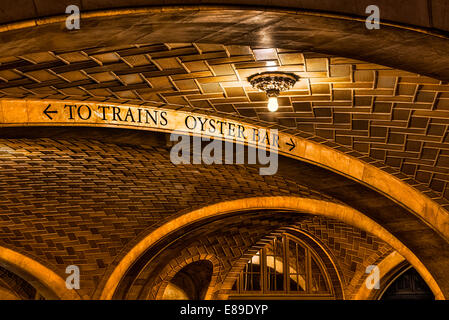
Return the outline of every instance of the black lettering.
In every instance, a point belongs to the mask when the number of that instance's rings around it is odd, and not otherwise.
[[[197,122],[195,117],[189,115],[189,117],[188,115],[185,119],[185,124],[188,129],[192,130],[196,128]],[[192,118],[194,122],[194,126],[191,128],[190,126],[189,128],[188,121],[189,118]]]
[[[268,132],[265,132],[265,134],[263,140],[265,140],[265,143],[267,146],[270,145],[269,135]]]
[[[138,111],[138,121],[136,122],[141,123],[141,112],[143,110],[139,108]]]
[[[234,137],[235,135],[235,124],[231,123],[228,123],[228,135]]]
[[[89,106],[87,105],[80,105],[77,110],[78,115],[80,119],[84,120],[88,120],[91,116],[92,112]],[[86,107],[88,111],[88,114],[86,118],[83,118],[82,113],[82,111],[81,113],[83,107]]]
[[[273,140],[273,146],[278,147],[279,147],[279,138],[278,134],[274,134],[273,132],[273,137],[272,142]]]
[[[120,111],[121,111],[119,107],[114,107],[116,106],[112,107],[113,111],[113,121],[117,121],[116,118],[120,119],[119,120],[119,121],[123,121],[120,116]]]
[[[167,116],[167,112],[166,111],[162,111],[161,114],[161,118],[162,120],[160,121],[160,125],[165,126],[168,124],[168,121],[166,117]]]
[[[134,117],[132,113],[131,107],[130,109],[129,107],[124,121],[127,122],[128,122],[128,117],[132,118],[131,119],[131,122],[135,122]]]
[[[154,111],[154,116],[151,114],[149,110],[145,110],[146,116],[146,123],[150,122],[149,121],[149,117],[150,117],[154,124],[155,125],[159,124],[158,123],[157,118],[158,120],[158,111]]]
[[[199,122],[200,120],[201,127],[201,131],[205,131],[205,128],[204,128],[207,121],[207,119],[203,119],[205,120],[203,122],[201,117],[198,117]]]
[[[109,106],[97,106],[99,107],[97,108],[102,110],[102,120],[107,120],[106,117],[106,109],[109,109]]]
[[[244,126],[240,125],[238,125],[238,138],[241,138],[246,139],[245,135],[244,134],[245,129]]]
[[[209,121],[210,127],[209,129],[210,133],[214,133],[216,130],[215,124],[215,120],[214,119],[210,119]],[[210,129],[212,128],[213,130]]]
[[[225,122],[218,120],[217,119],[217,124],[221,125],[220,126],[220,134],[224,135],[222,134],[224,134],[223,130],[223,126],[225,123]]]
[[[257,129],[253,129],[253,139],[251,140],[258,142],[259,140],[259,130]]]
[[[64,109],[68,107],[69,107],[69,119],[72,119],[70,120],[74,119],[73,116],[73,109],[71,109],[75,107],[76,109],[76,105],[67,105],[67,103],[64,107]]]

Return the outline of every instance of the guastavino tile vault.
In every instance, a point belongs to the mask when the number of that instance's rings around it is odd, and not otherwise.
[[[193,299],[336,299],[340,300],[449,299],[449,1],[413,0],[404,8],[399,2],[333,1],[242,1],[145,1],[95,0],[57,1],[17,0],[0,2],[0,300],[89,299]],[[371,28],[367,6],[379,8],[380,20]]]

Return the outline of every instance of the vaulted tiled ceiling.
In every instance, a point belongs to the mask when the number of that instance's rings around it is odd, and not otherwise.
[[[449,121],[449,85],[432,78],[365,62],[313,53],[279,49],[187,43],[183,44],[145,44],[123,47],[86,49],[78,52],[47,52],[0,59],[0,97],[11,97],[82,100],[138,104],[213,113],[270,126],[274,125],[306,137],[317,136],[343,146],[341,150],[348,152],[352,150],[397,169],[419,182],[426,184],[437,193],[433,197],[449,198],[449,138],[446,134]],[[274,70],[296,73],[301,79],[290,92],[282,93],[279,99],[280,107],[277,113],[269,113],[266,107],[267,98],[264,94],[253,89],[246,80],[251,74]]]

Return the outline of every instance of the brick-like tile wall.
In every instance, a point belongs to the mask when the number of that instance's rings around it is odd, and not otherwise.
[[[449,84],[439,80],[367,62],[315,53],[275,48],[252,48],[248,46],[227,46],[216,44],[179,44],[150,43],[116,48],[92,48],[74,52],[40,52],[17,57],[0,58],[0,97],[4,97],[87,100],[101,102],[130,103],[211,113],[259,124],[273,126],[331,146],[366,161],[371,162],[416,187],[449,209],[449,137],[447,133],[449,122]],[[253,89],[245,79],[252,74],[272,70],[273,66],[280,71],[297,73],[302,79],[290,90],[279,97],[280,109],[275,113],[268,112],[266,94]]]
[[[81,296],[90,297],[102,278],[106,269],[129,242],[151,227],[181,211],[187,211],[221,201],[253,196],[298,195],[319,198],[323,196],[284,178],[276,176],[260,176],[257,169],[238,165],[174,165],[170,162],[168,149],[160,147],[143,148],[104,143],[88,139],[73,139],[59,140],[44,138],[40,139],[0,139],[0,244],[28,255],[65,277],[65,267],[73,263],[81,268]]]
[[[307,219],[298,224],[297,227],[310,233],[320,240],[329,250],[335,258],[342,273],[344,282],[345,295],[348,299],[354,294],[358,287],[351,286],[351,280],[355,277],[359,277],[363,278],[367,266],[375,263],[393,251],[391,246],[374,236],[362,230],[345,224],[336,220],[315,216],[315,217]]]
[[[162,282],[169,281],[174,275],[172,270],[178,270],[178,266],[183,265],[190,259],[197,256],[205,256],[214,257],[217,262],[215,266],[214,275],[217,281],[216,285],[220,285],[225,279],[226,275],[232,268],[235,262],[243,256],[254,245],[263,237],[282,226],[290,225],[304,216],[293,213],[267,212],[258,212],[250,214],[244,214],[226,218],[215,221],[193,230],[187,231],[185,236],[157,255],[154,260],[144,267],[127,293],[127,298],[156,298]]]
[[[389,245],[372,235],[333,219],[315,216],[276,212],[265,213],[260,212],[255,215],[245,215],[221,219],[190,231],[186,231],[186,235],[155,256],[153,261],[144,266],[130,283],[128,291],[118,298],[144,299],[160,297],[165,284],[180,270],[180,266],[184,266],[200,257],[211,259],[214,264],[214,271],[212,284],[215,292],[222,294],[228,293],[239,272],[251,256],[255,254],[272,234],[282,232],[287,227],[301,230],[320,243],[313,247],[325,262],[327,268],[334,268],[327,262],[326,254],[321,252],[320,245],[330,255],[338,271],[329,273],[334,287],[340,286],[344,290],[345,298],[350,299],[362,283],[367,265],[374,264],[387,255],[393,250]],[[336,273],[341,275],[341,282]],[[352,285],[351,281],[356,282],[356,286]],[[355,276],[357,281],[352,281]],[[340,293],[337,298],[342,298]]]
[[[0,287],[3,287],[10,291],[14,292],[15,295],[21,299],[26,300],[31,300],[35,299],[36,295],[36,289],[31,286],[28,282],[16,274],[0,266]]]

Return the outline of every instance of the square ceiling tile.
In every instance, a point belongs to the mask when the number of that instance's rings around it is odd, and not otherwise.
[[[96,80],[96,81],[101,82],[105,82],[117,80],[110,72],[103,72],[99,73],[92,74],[88,75],[90,76]]]
[[[44,70],[40,70],[36,71],[31,71],[24,74],[31,78],[41,82],[52,80],[59,79],[56,75],[53,74],[48,71]]]
[[[105,53],[96,55],[92,55],[92,59],[93,58],[99,61],[103,64],[115,63],[116,62],[120,61],[120,59],[119,55],[114,52],[109,52],[111,53]]]
[[[235,74],[234,70],[230,64],[222,64],[218,65],[215,65],[211,66],[212,70],[217,76],[226,75],[233,75]]]
[[[241,87],[226,87],[228,88],[224,88],[227,96],[230,97],[239,97],[246,96],[244,89]]]
[[[171,69],[182,68],[182,67],[178,60],[174,57],[169,57],[171,58],[154,59],[153,61],[163,70],[167,69]]]
[[[186,80],[180,80],[174,81],[175,85],[180,89],[178,90],[199,90],[199,89],[194,79],[188,79]]]
[[[223,90],[219,83],[205,83],[200,85],[204,93],[223,93]]]
[[[254,49],[253,52],[255,56],[256,60],[269,60],[278,59],[277,53],[275,49],[269,48],[271,49]]]
[[[300,53],[281,53],[279,54],[279,58],[280,60],[282,65],[300,64],[304,64],[304,58],[302,54]]]
[[[151,64],[150,60],[144,55],[134,55],[130,56],[122,57],[122,59],[134,67],[142,66]]]
[[[231,56],[250,55],[252,55],[252,51],[250,47],[248,46],[243,46],[229,45],[227,46],[226,47],[227,52],[228,51]]]
[[[209,67],[208,66],[205,62],[200,60],[201,61],[184,62],[184,66],[186,67],[189,72],[196,72],[205,71],[209,71]]]
[[[195,44],[197,47],[202,53],[207,52],[223,51],[224,50],[224,46],[220,44],[207,44],[197,43]]]
[[[22,58],[37,64],[38,63],[42,63],[56,61],[60,60],[58,59],[52,54],[48,52],[43,52],[41,53],[35,53],[22,56]]]
[[[323,72],[327,71],[327,63],[328,59],[322,58],[309,58],[305,60],[306,64],[306,71],[309,72]]]

